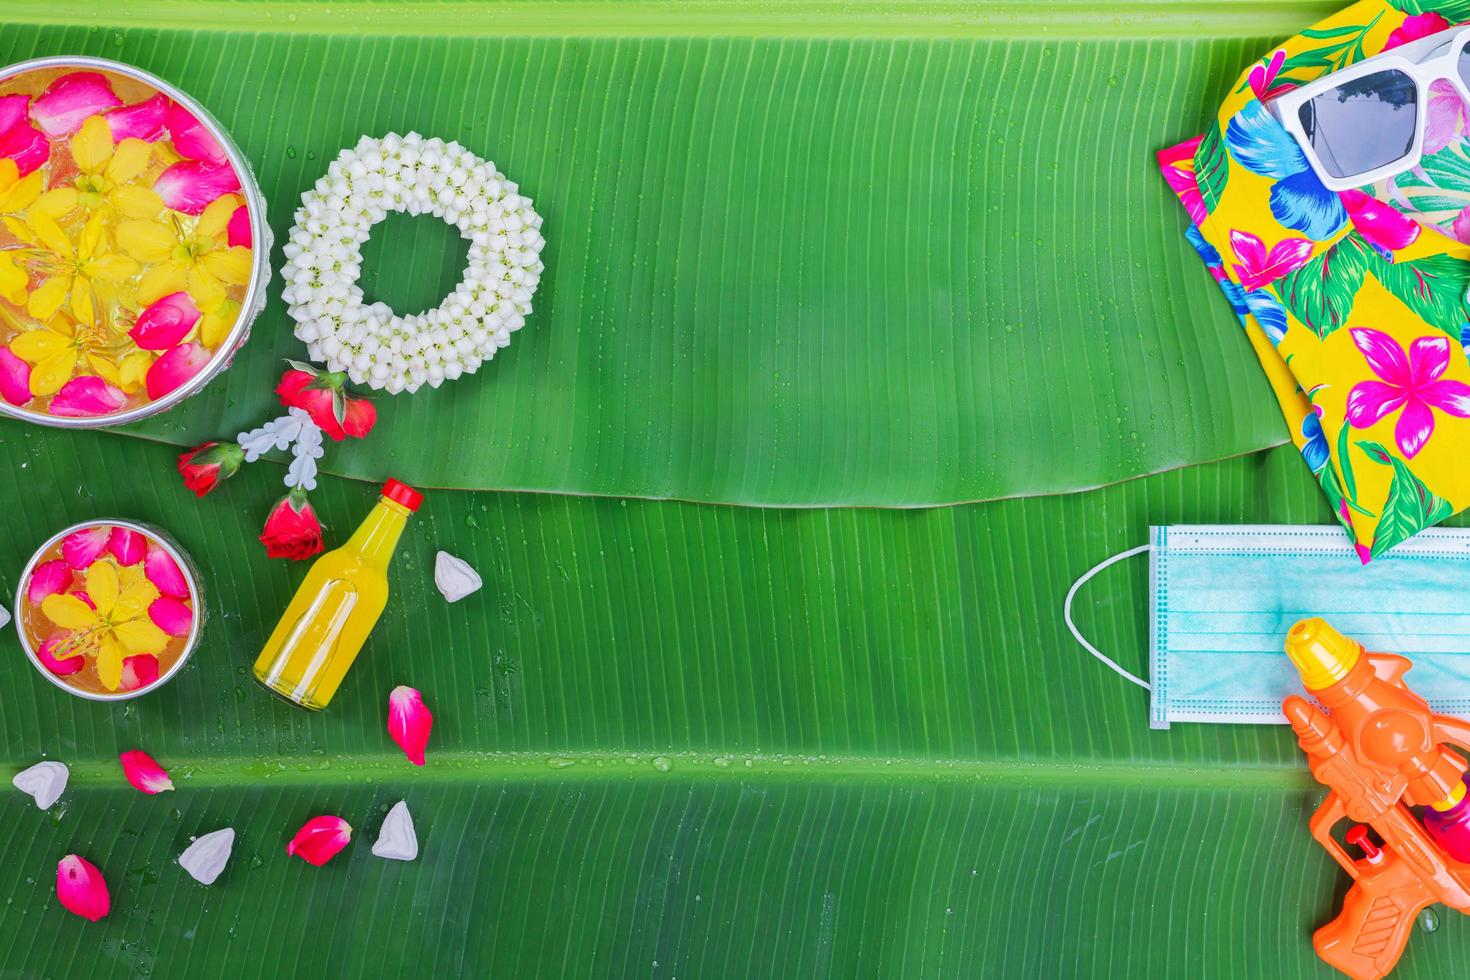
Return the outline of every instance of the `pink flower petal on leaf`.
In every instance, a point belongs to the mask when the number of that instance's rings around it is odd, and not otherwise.
[[[20,176],[29,175],[45,163],[50,156],[50,144],[43,133],[28,124],[22,124],[0,133],[0,158],[9,158],[15,160]]]
[[[165,120],[172,143],[181,156],[216,165],[225,164],[228,158],[221,146],[198,119],[177,103],[169,103]]]
[[[1409,397],[1395,427],[1395,441],[1406,458],[1412,459],[1428,441],[1435,427],[1435,422],[1432,411],[1418,397]]]
[[[233,212],[227,227],[227,244],[231,247],[238,247],[253,248],[253,239],[251,225],[247,206],[241,205]]]
[[[55,559],[43,563],[35,568],[27,587],[27,598],[30,603],[38,605],[51,595],[65,592],[72,583],[72,569],[65,559]]]
[[[424,704],[420,692],[408,686],[398,686],[390,693],[388,701],[388,730],[391,737],[402,749],[413,764],[420,766],[425,765],[425,750],[428,742],[433,721],[433,715]]]
[[[145,573],[147,578],[162,594],[181,599],[189,599],[189,593],[186,579],[178,565],[169,553],[157,544],[150,543],[147,548],[145,563]]]
[[[1400,344],[1389,335],[1379,330],[1368,328],[1352,328],[1350,332],[1352,339],[1376,375],[1391,384],[1403,388],[1412,386],[1413,379],[1408,360]]]
[[[10,352],[8,348],[0,347],[0,396],[13,405],[25,405],[32,397],[29,385],[31,369],[29,364]]]
[[[1346,403],[1346,417],[1354,428],[1366,429],[1403,405],[1407,397],[1404,389],[1379,381],[1364,381],[1357,384],[1350,390]]]
[[[133,787],[146,794],[152,795],[171,790],[175,788],[166,771],[148,754],[139,750],[131,750],[120,754],[120,759],[126,779]]]
[[[87,118],[122,104],[103,75],[96,72],[75,72],[55,80],[31,106],[31,117],[44,133],[53,139],[71,135],[77,132]]]
[[[61,905],[70,912],[94,922],[108,915],[110,911],[110,895],[103,875],[98,868],[85,859],[70,853],[58,863],[56,882],[57,895]]]
[[[195,341],[176,346],[164,354],[149,368],[145,380],[148,397],[153,400],[158,400],[183,385],[199,373],[210,360],[211,354]]]
[[[30,100],[29,96],[22,94],[0,96],[0,134],[5,133],[26,119]]]
[[[1393,207],[1357,190],[1346,190],[1339,195],[1354,227],[1364,238],[1393,252],[1404,248],[1416,240],[1421,230],[1420,224],[1404,215]]]
[[[139,347],[149,350],[162,351],[177,346],[189,333],[201,318],[201,313],[186,291],[179,291],[163,297],[146,308],[139,316],[129,335]]]
[[[148,610],[149,616],[153,623],[170,635],[176,637],[188,636],[193,624],[193,613],[189,606],[177,599],[169,596],[161,596],[150,604]]]
[[[150,142],[158,140],[163,134],[166,113],[169,105],[168,98],[160,93],[145,101],[113,110],[104,117],[110,129],[115,143],[127,138],[134,138]]]
[[[75,377],[69,381],[52,397],[49,408],[51,414],[66,417],[87,417],[111,414],[121,409],[126,402],[126,394],[99,377],[87,375]]]
[[[61,547],[63,557],[72,568],[82,570],[88,567],[103,554],[109,543],[112,531],[111,526],[99,526],[80,529],[63,539]]]
[[[312,865],[322,866],[345,847],[351,839],[352,828],[344,819],[335,816],[323,815],[308,820],[288,844],[286,850],[288,854],[298,856]]]
[[[120,526],[114,528],[109,540],[109,550],[121,566],[129,566],[141,562],[146,555],[147,539],[139,532]]]
[[[85,667],[86,661],[85,657],[79,654],[58,659],[55,655],[58,647],[70,638],[71,634],[63,631],[55,633],[48,637],[37,650],[37,657],[48,671],[58,676],[65,676],[79,672]]]
[[[238,177],[229,163],[217,164],[192,160],[187,160],[171,166],[158,177],[153,187],[169,208],[190,215],[199,215],[214,201],[225,194],[236,192],[240,189]]]
[[[159,666],[157,658],[153,655],[143,654],[128,657],[123,660],[120,682],[120,690],[130,691],[151,685],[159,678]]]

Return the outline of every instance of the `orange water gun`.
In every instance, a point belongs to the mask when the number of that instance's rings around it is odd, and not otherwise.
[[[1288,633],[1285,646],[1308,691],[1327,711],[1296,695],[1285,698],[1282,709],[1297,735],[1314,777],[1331,791],[1310,820],[1310,832],[1354,880],[1337,918],[1315,931],[1313,944],[1321,959],[1356,980],[1384,977],[1391,971],[1402,954],[1419,911],[1436,902],[1462,912],[1470,911],[1470,805],[1466,798],[1466,760],[1445,743],[1470,748],[1470,723],[1434,712],[1402,680],[1413,662],[1401,656],[1369,652],[1319,618],[1299,621]],[[1332,834],[1343,820],[1354,821],[1344,839],[1363,853],[1355,859]],[[1424,807],[1424,821],[1410,807]]]

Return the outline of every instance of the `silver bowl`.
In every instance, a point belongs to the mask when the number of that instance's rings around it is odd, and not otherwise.
[[[266,305],[266,291],[271,275],[270,256],[273,240],[266,218],[265,203],[251,166],[220,124],[195,100],[161,78],[133,66],[100,58],[81,56],[53,56],[26,61],[0,68],[0,82],[25,72],[59,68],[89,69],[110,72],[147,84],[185,108],[201,122],[225,152],[240,181],[253,231],[255,267],[230,334],[208,363],[194,378],[156,401],[111,415],[87,417],[60,417],[16,407],[0,398],[0,414],[52,427],[78,429],[110,427],[134,422],[163,412],[201,390],[224,370],[249,337],[250,329]]]
[[[14,603],[14,625],[23,650],[38,672],[51,683],[77,697],[95,701],[111,702],[128,700],[148,693],[166,684],[188,661],[198,644],[206,618],[206,607],[197,568],[189,557],[171,537],[155,526],[121,519],[99,519],[80,522],[63,529],[52,536],[38,548],[21,572]],[[151,684],[133,690],[103,693],[80,690],[52,672],[41,662],[28,634],[23,616],[28,601],[26,593],[31,576],[41,559],[65,537],[77,531],[97,526],[122,527],[138,532],[164,549],[176,562],[188,585],[191,607],[194,613],[192,627],[179,658]]]

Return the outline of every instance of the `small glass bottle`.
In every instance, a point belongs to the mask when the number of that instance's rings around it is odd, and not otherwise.
[[[255,678],[271,691],[300,706],[317,711],[327,706],[380,616],[389,595],[387,569],[409,516],[419,508],[423,496],[404,483],[391,479],[384,485],[379,502],[345,545],[320,557],[313,565],[257,659],[253,671]]]
[[[1462,781],[1451,795],[1443,803],[1424,808],[1423,821],[1425,827],[1451,858],[1461,862],[1470,862],[1470,797],[1467,793],[1466,777],[1462,777]]]

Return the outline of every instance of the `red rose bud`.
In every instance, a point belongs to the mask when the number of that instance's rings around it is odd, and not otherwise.
[[[178,468],[187,489],[202,497],[217,487],[219,483],[238,472],[245,454],[236,443],[210,442],[185,452],[178,457]]]
[[[301,560],[323,551],[322,526],[304,492],[297,488],[277,502],[267,519],[260,541],[266,546],[268,557]]]
[[[320,372],[310,366],[292,361],[293,369],[286,372],[275,390],[283,406],[305,410],[317,426],[335,442],[348,437],[362,438],[370,432],[376,421],[376,408],[366,399],[351,397],[348,393],[345,374],[341,372]]]

